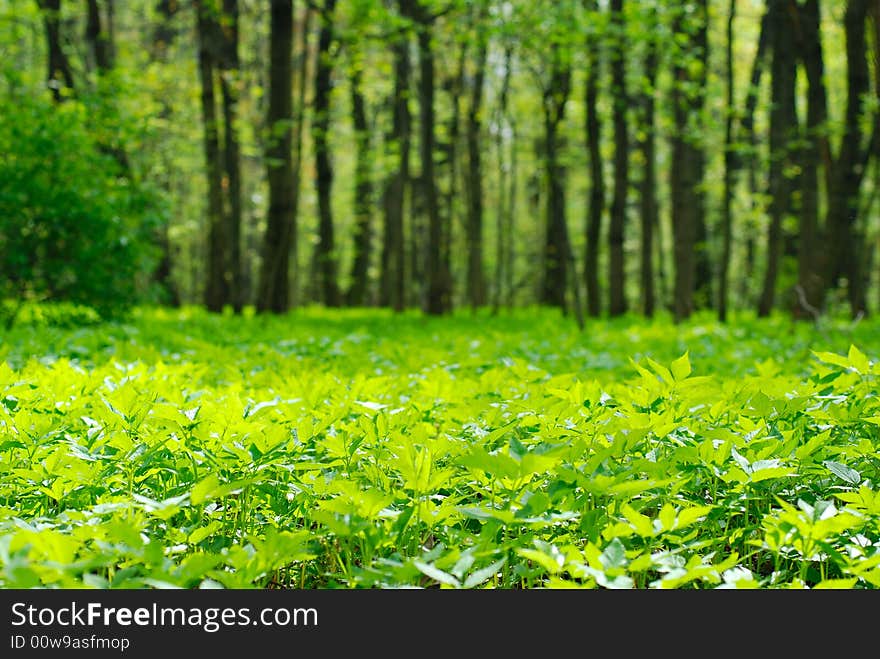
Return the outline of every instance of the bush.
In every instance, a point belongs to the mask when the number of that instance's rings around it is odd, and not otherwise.
[[[122,170],[118,160],[98,144],[88,130],[87,108],[73,99],[56,105],[46,94],[28,94],[16,91],[0,99],[0,190],[0,297],[20,302],[27,300],[59,300],[89,306],[103,316],[113,316],[144,299],[148,292],[145,281],[154,261],[154,251],[149,238],[158,220],[158,197]]]

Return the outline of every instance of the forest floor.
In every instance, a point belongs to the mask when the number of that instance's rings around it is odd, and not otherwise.
[[[197,309],[140,309],[127,322],[51,323],[31,312],[0,338],[0,550],[0,587],[159,586],[293,587],[414,586],[526,588],[545,587],[880,587],[880,398],[880,322],[830,319],[819,325],[741,316],[722,326],[705,314],[676,326],[665,317],[589,321],[583,332],[556,311],[531,309],[427,318],[418,313],[308,308],[283,316],[213,316]]]

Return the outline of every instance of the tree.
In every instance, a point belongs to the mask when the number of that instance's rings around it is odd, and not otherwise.
[[[352,120],[355,134],[356,150],[356,158],[354,182],[355,198],[354,256],[351,271],[351,283],[346,293],[346,304],[353,306],[361,306],[367,303],[367,298],[369,279],[369,266],[371,257],[373,196],[372,169],[373,163],[370,131],[367,118],[366,101],[362,88],[363,82],[362,64],[354,53],[349,76],[351,92]]]
[[[488,36],[483,24],[488,13],[488,5],[482,4],[476,15],[477,47],[471,91],[471,97],[467,115],[466,134],[468,161],[468,175],[466,179],[467,195],[467,232],[468,250],[467,273],[467,296],[473,308],[486,304],[486,288],[483,258],[484,245],[483,240],[483,179],[480,137],[482,130],[482,107],[488,49]]]
[[[428,238],[425,255],[427,274],[427,289],[424,302],[424,312],[433,315],[448,313],[452,307],[451,277],[444,252],[444,237],[446,233],[440,211],[434,161],[435,145],[435,112],[434,101],[435,89],[434,76],[435,72],[432,39],[433,24],[437,17],[420,0],[407,5],[408,15],[415,22],[416,28],[419,75],[417,90],[419,105],[419,151],[424,199],[428,220]]]
[[[394,78],[393,89],[389,102],[392,114],[392,126],[386,142],[389,158],[393,164],[391,173],[387,177],[382,197],[384,219],[380,283],[380,304],[391,307],[396,311],[403,311],[405,304],[405,260],[404,211],[407,191],[410,185],[410,150],[412,123],[409,101],[411,66],[409,54],[409,33],[401,29],[392,39]],[[412,13],[411,0],[398,0],[399,13],[405,17]]]
[[[289,279],[290,255],[296,244],[295,198],[298,192],[294,186],[293,139],[294,124],[293,107],[293,0],[272,0],[270,8],[270,38],[269,101],[267,114],[266,171],[269,193],[267,223],[263,244],[263,256],[259,279],[256,306],[258,312],[282,313],[288,310],[290,302]]]
[[[643,171],[639,187],[641,231],[640,286],[642,298],[642,312],[647,317],[653,317],[656,307],[653,260],[654,246],[654,229],[659,223],[659,211],[656,191],[657,187],[655,133],[655,91],[658,66],[657,39],[654,33],[657,27],[656,7],[651,6],[649,12],[646,50],[643,60],[643,90],[639,97],[641,133],[638,146],[643,159]]]
[[[48,54],[47,61],[47,83],[56,102],[62,101],[67,93],[71,92],[74,87],[72,68],[63,47],[60,29],[61,5],[61,0],[38,0],[39,5],[43,19]]]
[[[707,36],[707,0],[700,0],[674,8],[673,29],[677,41],[684,44],[682,51],[674,50],[672,94],[672,107],[674,127],[671,143],[670,194],[674,244],[675,279],[673,308],[675,321],[682,321],[690,316],[694,308],[694,292],[696,287],[698,242],[701,236],[700,225],[705,223],[704,212],[704,196],[702,188],[705,160],[701,144],[703,102],[705,98]]]
[[[600,76],[599,40],[594,26],[590,32],[586,43],[587,66],[585,93],[585,128],[589,160],[590,188],[586,227],[585,265],[584,272],[586,289],[587,309],[590,316],[597,317],[601,314],[601,295],[599,287],[598,267],[601,227],[605,203],[605,191],[603,158],[601,152],[601,122],[598,109],[598,83]],[[587,0],[587,6],[595,15],[596,9],[595,0]]]
[[[793,181],[789,173],[795,162],[795,142],[798,130],[798,119],[796,111],[796,70],[794,28],[784,0],[770,0],[768,7],[773,38],[771,65],[771,93],[769,139],[769,164],[768,183],[770,199],[769,213],[770,219],[767,236],[767,263],[758,310],[759,317],[769,316],[774,304],[776,283],[782,254],[783,228],[783,219],[792,212]]]
[[[218,36],[219,28],[214,7],[210,0],[198,0],[196,4],[199,76],[201,84],[201,105],[203,120],[203,144],[208,194],[207,213],[208,230],[207,267],[207,279],[204,295],[205,306],[212,312],[220,312],[229,299],[230,278],[228,248],[229,240],[224,213],[223,171],[215,92],[215,75],[219,53]]]
[[[627,116],[629,101],[626,85],[625,53],[626,47],[625,21],[623,11],[623,0],[610,0],[611,22],[613,27],[611,57],[611,77],[614,114],[613,121],[614,143],[614,185],[608,237],[609,249],[609,315],[614,316],[624,314],[628,308],[625,292],[624,240],[626,227],[627,204],[629,181],[629,133]]]
[[[338,285],[338,257],[336,251],[331,195],[334,176],[329,144],[330,126],[330,97],[332,90],[332,77],[337,43],[334,25],[335,0],[326,0],[319,12],[320,23],[314,77],[314,83],[312,136],[314,148],[319,227],[319,237],[315,253],[315,261],[320,299],[326,305],[331,307],[340,306],[341,297]]]

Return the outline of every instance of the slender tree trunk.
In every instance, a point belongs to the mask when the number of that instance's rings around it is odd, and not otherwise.
[[[870,78],[866,55],[866,21],[870,0],[849,0],[844,19],[847,60],[847,100],[845,114],[845,129],[838,156],[835,162],[829,195],[826,221],[828,256],[825,279],[829,286],[835,286],[843,275],[847,278],[851,316],[857,317],[867,312],[866,298],[861,267],[861,251],[864,240],[858,227],[859,195],[865,170],[864,139],[861,125]]]
[[[704,134],[706,127],[703,118],[709,67],[710,69],[708,36],[709,18],[709,0],[698,0],[695,15],[697,21],[694,36],[694,57],[700,61],[695,77],[696,87],[692,101],[692,114],[696,117],[698,127],[692,147],[695,186],[693,194],[696,203],[694,216],[695,224],[695,257],[694,304],[696,308],[712,308],[712,285],[714,273],[710,251],[708,225],[706,215],[704,185],[706,157],[704,147]]]
[[[372,150],[366,110],[366,102],[362,89],[362,76],[361,63],[356,61],[352,63],[350,77],[352,116],[356,145],[356,158],[354,178],[355,200],[354,255],[351,272],[351,283],[346,295],[346,303],[351,306],[362,306],[366,304],[369,285],[369,265],[371,256],[373,197],[372,172]]]
[[[394,88],[391,100],[392,110],[392,128],[387,140],[389,153],[396,166],[386,183],[383,195],[384,231],[381,259],[380,305],[390,306],[396,311],[402,311],[405,306],[405,260],[404,217],[405,195],[410,183],[409,165],[411,133],[411,116],[408,103],[410,84],[409,38],[403,34],[394,41],[392,47],[394,58]],[[408,15],[408,0],[400,0],[401,14]]]
[[[483,236],[483,202],[482,163],[480,145],[480,137],[482,129],[481,111],[488,45],[486,35],[481,33],[475,61],[475,72],[471,92],[471,101],[468,109],[466,135],[468,158],[468,176],[466,180],[468,208],[467,219],[467,245],[468,255],[467,278],[467,295],[472,307],[476,308],[486,304],[486,288],[483,258],[484,245]],[[486,18],[482,11],[477,20]],[[483,30],[482,26],[478,25],[477,30]]]
[[[652,38],[648,41],[644,64],[644,83],[645,87],[640,99],[642,111],[641,119],[643,136],[640,141],[639,147],[644,161],[640,190],[641,220],[641,249],[640,270],[642,305],[642,313],[649,318],[654,315],[656,305],[653,260],[654,227],[659,223],[659,216],[656,192],[657,186],[655,144],[655,102],[654,97],[658,64],[657,57],[657,42]],[[656,13],[653,17],[649,29],[656,29]]]
[[[772,19],[775,25],[771,69],[771,100],[769,136],[770,162],[768,181],[770,200],[768,212],[770,219],[767,236],[767,261],[762,292],[758,308],[758,317],[764,317],[770,314],[774,306],[776,284],[782,256],[783,241],[782,224],[784,217],[792,211],[792,201],[793,183],[786,173],[794,164],[794,147],[798,124],[795,101],[796,91],[796,70],[794,28],[784,0],[771,0]]]
[[[677,323],[688,318],[695,308],[694,294],[697,286],[699,242],[706,232],[699,225],[705,224],[702,186],[704,170],[704,158],[699,131],[694,131],[693,124],[700,125],[705,92],[706,12],[705,0],[698,4],[699,11],[686,14],[682,11],[675,12],[673,31],[680,36],[686,47],[675,55],[672,99],[675,131],[672,139],[671,160],[675,165],[670,169],[670,188],[675,262],[674,317]],[[702,65],[694,68],[691,61],[696,57]]]
[[[221,312],[228,297],[228,284],[225,274],[227,270],[226,234],[223,210],[223,172],[219,136],[215,87],[215,72],[217,65],[217,25],[211,8],[203,1],[196,4],[199,72],[201,85],[201,106],[204,128],[203,139],[208,195],[207,219],[208,223],[207,278],[204,295],[205,306],[212,312]]]
[[[466,197],[469,191],[468,180],[461,186],[459,160],[462,98],[464,90],[465,71],[470,42],[466,40],[459,48],[458,60],[454,75],[447,77],[441,85],[446,94],[452,109],[446,121],[445,130],[440,131],[446,136],[446,140],[436,140],[435,144],[439,158],[435,157],[437,164],[442,165],[441,172],[436,173],[439,199],[443,201],[440,206],[441,228],[441,248],[442,270],[449,279],[447,286],[451,292],[454,288],[452,276],[451,254],[453,223],[458,214],[459,201],[462,186]],[[462,222],[466,237],[468,228],[467,201]],[[441,187],[441,182],[445,178],[445,186]],[[467,280],[464,288],[467,292]]]
[[[47,84],[52,91],[53,97],[56,102],[62,101],[66,93],[72,92],[74,85],[72,70],[68,59],[62,47],[62,43],[60,26],[61,0],[38,0],[38,4],[41,10],[45,30],[48,55],[47,60]]]
[[[498,191],[496,211],[496,248],[495,281],[493,307],[493,315],[497,313],[504,301],[509,268],[513,265],[508,257],[507,244],[513,239],[509,227],[508,218],[512,201],[508,199],[508,171],[512,160],[506,157],[507,128],[510,128],[510,141],[514,141],[513,126],[508,114],[508,104],[511,78],[512,50],[508,44],[504,52],[504,69],[496,114],[496,146],[498,161]]]
[[[735,159],[733,143],[734,109],[735,105],[734,56],[734,28],[736,16],[736,0],[730,0],[727,19],[725,68],[726,90],[724,161],[724,185],[722,200],[721,220],[722,248],[719,268],[718,291],[718,320],[723,323],[727,322],[728,312],[729,272],[732,247],[732,204],[735,180]]]
[[[821,38],[821,17],[819,0],[807,0],[802,7],[794,7],[798,14],[798,22],[796,28],[797,48],[803,62],[808,82],[807,107],[807,138],[800,153],[802,177],[798,264],[798,286],[797,297],[793,307],[793,317],[815,320],[822,311],[824,280],[822,257],[824,252],[820,219],[819,191],[820,187],[818,168],[824,166],[826,191],[830,190],[831,159],[829,142],[825,130],[828,117],[824,67]]]
[[[625,293],[625,262],[624,243],[626,227],[627,204],[629,181],[629,135],[627,114],[629,101],[626,85],[626,75],[625,54],[626,50],[625,23],[623,12],[623,0],[611,0],[610,7],[612,24],[614,28],[611,64],[612,89],[614,113],[613,125],[614,135],[614,186],[610,217],[608,240],[609,244],[609,315],[613,317],[626,313],[628,306]]]
[[[544,268],[540,302],[566,310],[566,291],[568,280],[567,265],[570,246],[568,236],[565,195],[565,169],[560,160],[560,143],[559,126],[564,116],[571,85],[571,63],[563,60],[559,45],[553,44],[551,48],[551,74],[549,84],[543,91],[543,101],[545,132],[545,172],[547,183],[547,227],[544,254]]]
[[[293,241],[295,222],[293,203],[293,92],[292,88],[293,30],[293,0],[271,0],[270,13],[270,37],[269,104],[267,114],[268,136],[266,150],[267,181],[269,190],[269,202],[266,229],[263,242],[263,257],[259,276],[256,306],[258,312],[285,313],[289,307],[289,258]]]
[[[432,315],[444,314],[451,310],[451,283],[444,256],[444,226],[440,211],[434,162],[435,144],[435,118],[434,97],[435,93],[434,72],[434,56],[432,44],[433,20],[428,14],[427,8],[417,2],[415,19],[418,25],[418,46],[419,78],[418,86],[420,139],[419,144],[424,200],[428,221],[428,238],[426,250],[427,288],[424,304],[425,312]]]
[[[332,210],[332,198],[333,172],[329,142],[330,120],[330,97],[332,90],[332,50],[335,39],[334,18],[336,0],[327,0],[321,13],[321,26],[319,32],[314,86],[312,138],[314,145],[319,225],[319,240],[316,248],[315,263],[320,282],[318,289],[323,303],[330,307],[339,306],[341,300],[338,285],[338,267]]]
[[[240,143],[237,124],[238,114],[240,65],[238,52],[239,40],[239,15],[238,0],[223,0],[223,17],[221,21],[222,45],[219,73],[224,131],[223,154],[227,207],[227,227],[229,257],[228,272],[229,299],[236,314],[241,313],[244,303],[244,272],[241,249],[242,211],[242,193]]]
[[[85,38],[88,45],[92,63],[99,72],[105,72],[112,68],[111,57],[111,46],[106,26],[102,25],[100,8],[97,0],[87,0],[87,16]]]
[[[166,303],[173,307],[178,307],[181,303],[181,295],[177,285],[172,276],[173,263],[172,242],[169,233],[171,221],[165,221],[156,231],[156,242],[160,250],[159,262],[153,274],[153,281],[164,291]],[[150,53],[151,60],[166,64],[168,57],[168,50],[177,35],[177,30],[174,25],[174,19],[181,6],[171,0],[159,0],[155,6],[159,17],[154,27]],[[160,101],[162,108],[160,115],[166,119],[171,119],[172,111],[169,103],[164,99]],[[171,181],[168,176],[163,176],[160,184],[171,195]],[[168,156],[163,155],[162,158],[166,171],[170,171]]]
[[[601,152],[601,121],[598,109],[598,83],[600,76],[600,64],[599,43],[595,37],[590,37],[586,47],[587,63],[585,101],[585,124],[590,175],[589,203],[587,212],[584,275],[586,290],[586,304],[588,314],[593,317],[600,317],[602,307],[598,273],[599,267],[598,261],[602,220],[605,203],[605,190],[603,158]],[[595,2],[591,0],[587,7],[595,11]]]

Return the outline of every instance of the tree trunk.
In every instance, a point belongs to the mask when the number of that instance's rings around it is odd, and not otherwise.
[[[270,0],[270,39],[269,102],[267,114],[268,135],[266,149],[266,165],[269,200],[266,229],[263,242],[263,257],[260,270],[256,306],[258,312],[285,313],[289,307],[289,258],[295,236],[293,154],[293,92],[292,87],[293,29],[293,0]]]
[[[673,32],[681,36],[686,46],[682,52],[676,53],[672,99],[675,131],[672,140],[670,189],[675,261],[674,316],[676,322],[687,319],[695,309],[694,294],[697,286],[699,241],[705,238],[705,230],[699,227],[705,224],[703,195],[701,187],[703,181],[704,159],[699,131],[695,131],[692,124],[700,125],[705,92],[706,6],[704,0],[698,6],[700,11],[685,15],[681,10],[675,14]],[[702,65],[694,68],[691,60],[696,56]]]
[[[223,210],[223,170],[219,137],[215,88],[215,70],[217,66],[217,33],[219,29],[214,18],[212,9],[201,2],[196,3],[199,71],[201,86],[201,106],[204,128],[203,139],[208,197],[207,219],[208,223],[207,278],[204,294],[205,305],[210,312],[221,312],[228,297],[228,284],[225,274],[227,270],[226,234]]]
[[[314,86],[312,138],[314,145],[319,226],[319,239],[315,254],[315,263],[319,280],[318,291],[325,306],[335,307],[340,305],[340,295],[337,278],[338,270],[332,211],[332,198],[333,172],[329,142],[330,120],[330,96],[332,91],[333,49],[335,38],[333,19],[336,0],[327,0],[320,15],[321,26],[319,31]]]
[[[433,20],[426,7],[417,2],[414,17],[418,25],[418,43],[419,79],[418,85],[420,136],[419,147],[425,208],[428,219],[428,238],[426,249],[427,290],[424,302],[424,312],[433,315],[448,313],[452,307],[450,278],[444,253],[444,226],[440,211],[434,161],[435,146],[434,71],[434,56],[432,44]]]
[[[468,159],[468,176],[466,180],[468,209],[467,216],[467,250],[468,254],[467,277],[467,296],[472,307],[476,308],[486,304],[486,288],[483,258],[483,203],[482,164],[480,146],[480,136],[482,129],[481,104],[482,104],[487,52],[487,36],[481,32],[475,62],[475,69],[471,92],[471,100],[467,115],[466,136]],[[478,21],[485,18],[483,11],[478,15]],[[483,31],[482,25],[478,25],[477,29]]]
[[[60,102],[65,98],[65,87],[70,93],[74,87],[72,71],[69,61],[62,47],[60,28],[61,0],[39,0],[38,4],[41,10],[45,30],[48,55],[47,60],[47,83],[52,92],[55,101]]]
[[[85,34],[85,40],[88,45],[91,62],[99,72],[105,72],[112,68],[111,57],[111,46],[106,28],[102,23],[100,8],[97,0],[87,0],[87,16]]]
[[[798,265],[798,287],[796,300],[793,306],[794,318],[816,320],[822,311],[824,283],[822,257],[824,250],[821,239],[822,229],[819,217],[820,208],[819,195],[820,182],[818,172],[819,166],[824,166],[826,191],[831,189],[829,178],[831,171],[830,147],[825,130],[828,117],[823,54],[821,39],[821,17],[819,0],[808,0],[799,9],[798,24],[796,32],[797,48],[801,55],[808,82],[807,105],[807,138],[800,153],[802,177]]]
[[[866,22],[869,0],[849,0],[844,19],[847,59],[847,103],[845,113],[845,131],[834,167],[829,194],[826,224],[827,230],[828,260],[826,264],[826,284],[835,286],[843,275],[847,278],[850,309],[853,318],[865,314],[867,309],[860,257],[864,239],[858,229],[859,197],[864,173],[863,132],[861,126],[865,100],[869,87],[869,70],[866,57]]]
[[[627,114],[629,101],[626,86],[625,54],[626,50],[625,23],[623,12],[623,0],[611,0],[610,7],[612,24],[614,28],[611,67],[612,89],[614,113],[613,125],[614,139],[614,186],[610,217],[608,240],[609,244],[609,315],[613,317],[626,313],[628,306],[625,293],[625,267],[624,248],[629,180],[629,136]]]
[[[559,126],[564,116],[571,85],[571,61],[562,61],[559,44],[551,44],[551,73],[549,83],[543,93],[543,103],[545,130],[545,172],[547,183],[547,227],[544,251],[544,267],[540,303],[558,307],[566,312],[566,289],[568,281],[567,265],[570,246],[568,236],[565,195],[565,169],[560,160],[560,145]]]
[[[173,307],[179,307],[181,303],[181,294],[172,276],[173,265],[172,244],[169,233],[170,219],[157,228],[155,240],[160,250],[159,262],[152,276],[154,281],[164,293],[166,303]],[[167,62],[168,49],[177,34],[173,20],[180,8],[179,4],[169,0],[159,0],[155,7],[159,17],[154,27],[150,53],[151,60],[163,63]],[[168,120],[172,113],[170,103],[164,99],[160,101],[162,108],[160,115]],[[161,184],[165,191],[171,194],[171,181],[167,175],[162,177]],[[162,158],[166,171],[170,171],[168,164],[169,158],[163,154]]]
[[[647,45],[647,50],[644,61],[644,91],[641,96],[640,103],[642,109],[641,120],[643,136],[639,145],[644,161],[640,190],[641,219],[641,249],[640,270],[642,305],[642,313],[649,318],[654,316],[656,304],[654,280],[653,255],[653,231],[659,220],[658,206],[656,192],[657,187],[655,145],[655,102],[654,97],[658,64],[656,40],[652,36]],[[649,29],[656,29],[656,14],[653,14]]]
[[[384,230],[381,260],[380,293],[380,305],[390,306],[396,311],[402,311],[405,306],[405,266],[404,215],[405,195],[410,182],[409,164],[411,133],[411,117],[408,103],[410,83],[409,37],[405,34],[396,39],[392,45],[394,60],[394,87],[391,99],[392,113],[392,129],[386,140],[388,152],[396,166],[386,183],[383,195]],[[406,14],[408,0],[400,0],[401,13]]]
[[[726,82],[725,136],[724,149],[724,176],[721,218],[722,248],[719,270],[718,293],[718,322],[726,323],[728,314],[729,270],[732,247],[732,205],[735,177],[734,170],[733,131],[734,119],[733,110],[735,101],[734,94],[734,26],[736,15],[736,0],[730,0],[727,19],[725,72]]]
[[[354,220],[354,255],[351,272],[351,283],[346,294],[346,303],[351,306],[362,306],[366,304],[369,285],[369,265],[371,253],[371,226],[373,207],[372,164],[372,155],[370,135],[366,111],[366,102],[362,89],[362,76],[361,63],[355,60],[352,64],[350,76],[352,116],[356,145],[356,158],[354,178],[355,197]]]
[[[505,291],[509,291],[507,284],[509,271],[513,260],[508,258],[508,244],[512,239],[512,200],[508,198],[508,171],[512,164],[512,157],[508,160],[506,153],[512,153],[515,138],[512,120],[508,115],[508,106],[512,67],[512,48],[508,45],[504,52],[504,68],[496,113],[496,146],[498,161],[498,190],[496,210],[496,254],[493,314],[497,312],[505,300]],[[511,144],[508,149],[506,145],[508,127]]]
[[[595,37],[590,37],[586,45],[587,64],[585,100],[585,127],[589,160],[590,180],[589,203],[587,213],[584,275],[586,290],[586,303],[588,315],[599,318],[602,306],[598,274],[598,261],[602,220],[605,203],[605,189],[603,160],[601,152],[601,123],[598,107],[598,81],[600,77],[600,66],[599,43]],[[590,1],[589,8],[595,10],[595,1]]]
[[[224,130],[223,156],[227,205],[227,229],[229,258],[227,275],[229,290],[229,299],[236,314],[241,313],[244,304],[243,267],[241,249],[242,210],[240,148],[237,123],[238,113],[240,65],[238,52],[239,40],[239,15],[238,0],[223,0],[223,16],[221,21],[222,45],[219,72]]]
[[[774,307],[776,282],[782,256],[783,239],[782,228],[783,219],[792,211],[793,182],[786,172],[794,165],[794,142],[797,136],[798,119],[796,112],[796,70],[794,28],[784,0],[771,0],[771,19],[775,26],[773,30],[773,52],[771,62],[771,97],[769,135],[770,161],[768,177],[768,190],[770,197],[768,212],[770,219],[767,236],[767,261],[762,292],[758,308],[758,317],[767,317]]]

